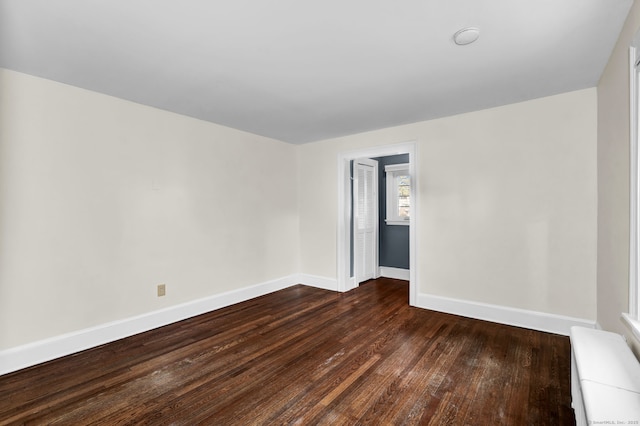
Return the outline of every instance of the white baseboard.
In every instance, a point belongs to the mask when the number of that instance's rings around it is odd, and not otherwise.
[[[294,274],[286,277],[188,302],[126,319],[111,322],[12,348],[0,352],[0,375],[19,370],[31,366],[130,336],[247,300],[289,287],[299,283],[298,274]]]
[[[335,278],[331,278],[306,274],[297,274],[297,283],[328,290],[337,291],[337,281]]]
[[[450,298],[420,293],[417,298],[417,307],[483,320],[541,331],[568,336],[572,326],[580,326],[590,328],[596,328],[595,321],[534,311]]]
[[[117,340],[260,296],[298,284],[302,284],[328,290],[337,291],[337,279],[305,274],[294,274],[282,278],[204,298],[129,318],[112,322],[0,351],[0,375],[5,374]],[[537,312],[423,294],[418,294],[417,307],[449,313],[569,336],[569,330],[572,325],[594,328],[596,324],[592,321]]]
[[[410,270],[406,269],[390,267],[380,266],[379,269],[379,276],[384,277],[396,279],[410,281]]]

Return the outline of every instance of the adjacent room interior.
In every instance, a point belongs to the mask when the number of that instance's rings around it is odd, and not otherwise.
[[[220,2],[89,2],[77,0],[0,0],[0,408],[0,422],[77,422],[144,421],[337,424],[364,423],[408,424],[477,423],[477,419],[505,424],[570,424],[594,419],[590,399],[601,391],[580,385],[589,357],[572,353],[602,338],[620,338],[610,351],[635,364],[629,384],[607,384],[626,393],[604,393],[640,413],[640,375],[635,376],[640,348],[638,272],[638,62],[640,5],[632,0],[566,0],[551,2],[476,1],[320,2],[304,5],[293,0]],[[378,206],[370,219],[358,222],[357,159],[376,160],[378,179],[372,182]],[[118,398],[100,400],[103,385]]]

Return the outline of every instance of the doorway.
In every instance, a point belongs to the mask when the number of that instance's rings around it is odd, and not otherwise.
[[[339,153],[338,158],[338,194],[337,247],[337,291],[345,292],[357,287],[356,278],[351,276],[351,256],[352,238],[350,221],[352,213],[351,176],[351,161],[363,158],[370,158],[390,156],[398,154],[409,154],[409,172],[412,183],[410,190],[412,203],[412,218],[409,228],[409,257],[410,261],[409,284],[409,305],[416,306],[417,300],[417,286],[418,266],[416,262],[416,237],[419,224],[419,191],[418,168],[416,162],[416,142],[409,142],[400,144],[374,147]]]

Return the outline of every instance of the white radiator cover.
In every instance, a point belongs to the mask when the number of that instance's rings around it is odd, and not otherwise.
[[[572,351],[571,364],[572,404],[578,426],[597,424],[640,424],[640,365],[622,336],[611,332],[572,326],[570,334]]]

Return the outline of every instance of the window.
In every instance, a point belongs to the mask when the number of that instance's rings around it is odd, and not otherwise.
[[[640,232],[639,228],[640,220],[640,180],[638,142],[640,118],[640,48],[640,32],[635,37],[630,49],[630,158],[630,244],[629,251],[630,255],[629,262],[629,314],[623,314],[623,318],[630,324],[633,331],[640,339],[640,291],[638,278],[640,267]]]
[[[386,225],[409,225],[410,221],[411,200],[410,199],[410,187],[411,181],[409,173],[409,164],[403,164],[385,165],[386,181]]]

